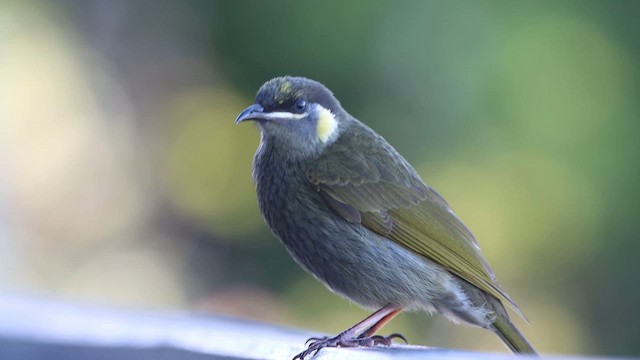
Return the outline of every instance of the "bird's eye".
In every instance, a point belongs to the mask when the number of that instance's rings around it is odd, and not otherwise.
[[[295,109],[300,112],[301,112],[305,110],[307,105],[306,101],[303,99],[298,99],[295,104]]]

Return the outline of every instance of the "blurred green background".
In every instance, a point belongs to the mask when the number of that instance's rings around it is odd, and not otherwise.
[[[515,320],[541,353],[640,355],[640,187],[640,26],[638,1],[227,1],[35,1],[3,0],[0,4],[0,291],[29,292],[77,301],[151,309],[195,309],[334,333],[363,318],[366,312],[331,293],[297,267],[263,223],[258,211],[251,176],[251,160],[260,136],[253,126],[233,126],[234,117],[252,102],[256,89],[265,81],[277,75],[305,75],[327,84],[349,112],[385,136],[450,203],[475,234],[502,284],[529,317],[531,325]],[[412,343],[506,352],[494,335],[423,314],[404,314],[383,330],[404,333]]]

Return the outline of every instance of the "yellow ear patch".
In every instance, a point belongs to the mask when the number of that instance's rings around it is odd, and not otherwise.
[[[334,133],[338,126],[337,120],[335,119],[335,115],[329,110],[323,107],[319,106],[319,114],[317,124],[317,135],[321,142],[327,142],[333,133]]]

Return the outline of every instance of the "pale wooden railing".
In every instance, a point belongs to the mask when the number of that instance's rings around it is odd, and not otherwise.
[[[68,303],[33,296],[0,294],[0,359],[14,360],[95,360],[181,360],[260,359],[288,360],[301,351],[305,339],[315,334],[290,328],[217,316],[187,314],[142,312]],[[394,345],[388,348],[382,347],[370,349],[323,349],[312,359],[317,360],[335,359],[372,360],[410,359],[457,360],[515,359],[513,355],[480,353],[475,352],[401,345]],[[545,359],[578,359],[579,357],[544,356]]]

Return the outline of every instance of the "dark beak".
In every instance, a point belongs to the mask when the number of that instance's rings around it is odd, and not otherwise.
[[[264,107],[258,104],[253,104],[241,112],[235,120],[235,124],[238,124],[244,121],[249,120],[256,120],[264,118]]]

